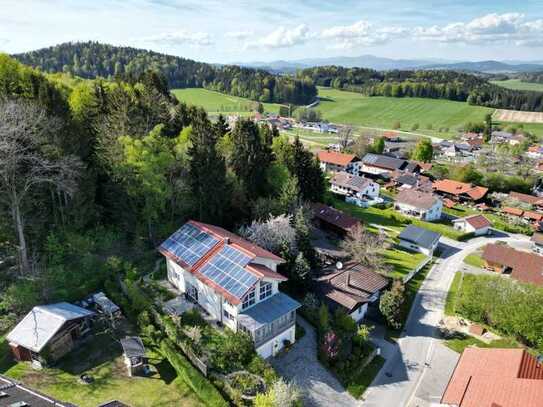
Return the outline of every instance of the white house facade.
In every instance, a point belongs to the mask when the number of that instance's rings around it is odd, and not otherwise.
[[[404,215],[418,218],[419,219],[427,221],[436,221],[442,218],[443,202],[438,197],[431,193],[410,189],[402,191],[396,196],[394,206],[396,210]]]
[[[376,182],[366,178],[344,172],[337,172],[330,182],[330,190],[335,193],[350,196],[354,196],[360,199],[368,198],[373,199],[379,197],[380,187]]]
[[[491,225],[490,221],[482,215],[473,215],[467,217],[456,219],[452,221],[455,230],[460,231],[464,233],[471,233],[475,236],[481,236],[490,234]]]
[[[352,154],[347,154],[334,151],[319,151],[317,155],[320,163],[321,170],[324,172],[336,173],[337,172],[345,172],[356,175],[359,175],[361,168],[361,162],[359,158]]]
[[[399,239],[399,246],[415,252],[419,252],[431,257],[438,246],[441,235],[438,233],[422,228],[413,225],[409,225],[402,231],[398,237]]]
[[[278,290],[279,283],[287,279],[277,272],[277,265],[284,261],[273,254],[246,241],[222,228],[193,221],[189,221],[160,246],[159,250],[166,257],[168,281],[188,298],[199,305],[214,319],[234,331],[242,331],[248,333],[254,341],[257,352],[264,358],[273,356],[288,343],[294,343],[295,337],[296,309],[301,305]]]

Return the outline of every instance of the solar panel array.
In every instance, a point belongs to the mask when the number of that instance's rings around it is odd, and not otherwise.
[[[201,270],[202,274],[217,284],[235,297],[241,299],[244,294],[257,282],[258,278],[243,268],[250,262],[251,258],[240,251],[229,246],[224,246]]]
[[[202,231],[188,223],[184,225],[164,242],[160,247],[189,265],[192,266],[217,244],[218,240],[209,234]]]

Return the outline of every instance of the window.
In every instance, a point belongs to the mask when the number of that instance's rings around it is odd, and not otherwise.
[[[255,304],[255,288],[251,289],[245,297],[242,304],[242,309],[245,309]]]
[[[223,310],[223,314],[225,318],[232,321],[234,320],[234,316],[225,310]]]
[[[260,287],[260,300],[263,300],[271,296],[272,292],[272,283],[268,282],[261,282]]]

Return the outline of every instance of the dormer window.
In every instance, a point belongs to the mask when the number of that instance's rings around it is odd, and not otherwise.
[[[260,299],[261,301],[271,296],[272,292],[272,283],[268,282],[261,282],[260,287]]]
[[[242,309],[245,309],[255,304],[255,290],[253,287],[247,294],[244,298],[242,305]]]

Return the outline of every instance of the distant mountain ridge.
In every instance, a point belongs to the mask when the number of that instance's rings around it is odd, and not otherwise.
[[[363,55],[354,57],[341,57],[310,58],[288,61],[281,60],[266,62],[261,62],[235,63],[245,67],[265,69],[277,73],[291,73],[299,69],[303,69],[313,67],[334,65],[349,68],[357,67],[373,69],[380,71],[397,70],[433,69],[489,73],[515,73],[543,71],[543,61],[497,61],[493,60],[481,61],[457,61],[433,59],[396,59],[383,57],[379,57],[372,55]]]

